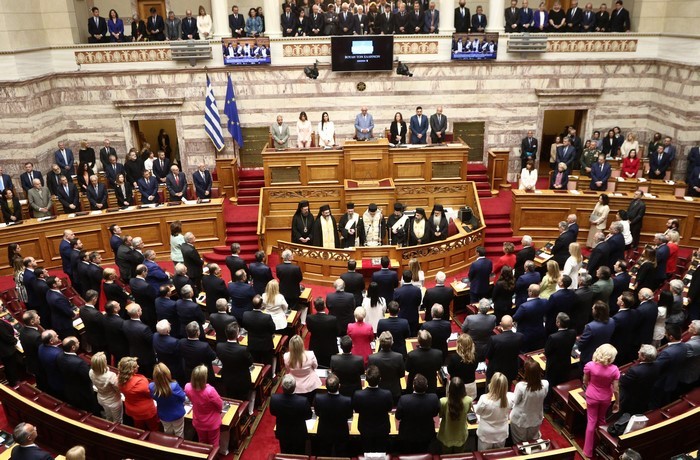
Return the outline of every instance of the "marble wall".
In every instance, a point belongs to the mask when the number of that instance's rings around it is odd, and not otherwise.
[[[369,106],[379,133],[388,125],[395,112],[400,111],[408,118],[419,104],[430,115],[439,103],[451,121],[485,121],[485,149],[517,146],[528,129],[534,129],[539,137],[545,110],[575,109],[588,111],[583,132],[587,137],[594,129],[605,130],[616,125],[639,133],[640,142],[645,142],[656,131],[672,136],[683,157],[689,146],[700,139],[700,80],[696,67],[672,63],[633,60],[619,63],[533,61],[525,63],[496,62],[467,65],[429,63],[412,65],[413,79],[392,74],[337,74],[322,66],[319,80],[308,80],[298,67],[274,67],[232,72],[242,127],[269,126],[279,112],[292,126],[303,109],[315,125],[323,111],[328,111],[335,124],[339,140],[351,137],[353,132],[352,120],[362,104]],[[176,123],[178,139],[186,170],[193,170],[199,161],[213,162],[215,151],[203,128],[203,105],[206,76],[202,69],[113,72],[83,72],[50,76],[5,85],[2,90],[6,104],[0,105],[0,161],[6,172],[15,175],[19,173],[25,160],[34,160],[42,170],[47,170],[58,140],[67,140],[77,153],[77,142],[86,137],[97,150],[105,137],[110,138],[121,155],[133,145],[130,121],[144,119],[173,119]],[[208,71],[222,112],[226,81],[226,68]],[[678,172],[684,171],[684,161],[679,161]],[[518,170],[518,161],[510,165],[513,172]],[[364,83],[365,90],[358,89],[358,83]],[[225,153],[231,153],[230,139]]]

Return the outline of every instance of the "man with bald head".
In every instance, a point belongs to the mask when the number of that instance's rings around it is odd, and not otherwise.
[[[658,306],[654,299],[654,294],[652,290],[648,288],[642,288],[638,294],[639,305],[636,309],[637,314],[636,343],[637,345],[646,344],[652,344],[654,327],[658,313]]]
[[[501,320],[499,328],[502,332],[499,334],[491,336],[486,355],[488,361],[487,376],[487,382],[497,372],[503,373],[507,378],[509,383],[517,378],[518,366],[518,357],[524,343],[524,337],[522,333],[513,331],[513,318],[509,315],[504,315]]]
[[[436,144],[445,143],[445,135],[447,128],[447,117],[443,113],[443,106],[437,106],[436,113],[430,116],[429,124],[431,131],[430,135],[432,144]]]
[[[185,174],[179,170],[178,166],[172,164],[171,169],[171,173],[166,178],[166,187],[168,191],[170,200],[171,202],[183,200],[187,199],[187,182]]]
[[[521,144],[521,168],[524,169],[528,161],[532,160],[533,162],[536,160],[538,149],[538,142],[534,135],[534,130],[528,130],[526,137],[522,139]]]
[[[42,185],[41,179],[33,179],[33,186],[27,193],[30,208],[35,218],[47,217],[51,215],[50,211],[53,205],[53,201],[51,199],[51,194],[48,188]]]
[[[92,412],[96,415],[99,415],[101,411],[96,399],[95,393],[92,387],[92,382],[89,375],[90,369],[90,365],[85,361],[76,355],[79,350],[80,344],[77,338],[73,336],[69,336],[62,341],[63,354],[57,357],[57,364],[65,382],[70,383],[65,386],[65,401],[76,408]]]
[[[211,198],[212,180],[211,174],[204,163],[200,163],[198,166],[198,170],[192,174],[194,184],[197,198],[202,199],[206,199]]]
[[[192,11],[188,9],[186,12],[186,17],[181,21],[182,40],[198,40],[199,38],[196,19],[192,15]]]
[[[142,311],[140,305],[133,303],[126,307],[130,319],[123,323],[122,329],[129,345],[129,355],[138,359],[139,369],[142,374],[149,378],[152,377],[153,366],[155,365],[155,356],[153,348],[153,332],[146,324],[141,321]]]
[[[368,113],[368,109],[367,106],[362,106],[361,113],[356,116],[354,126],[355,124],[356,140],[368,140],[373,137],[373,133],[374,123],[372,115]]]

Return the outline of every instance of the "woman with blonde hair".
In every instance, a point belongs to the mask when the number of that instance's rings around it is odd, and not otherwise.
[[[636,152],[639,148],[639,143],[638,143],[636,134],[632,132],[629,132],[625,140],[622,144],[620,148],[621,154],[623,159],[627,157],[632,149]]]
[[[133,419],[135,428],[160,431],[160,423],[155,405],[150,393],[148,380],[143,374],[137,374],[138,369],[137,358],[131,357],[124,357],[119,362],[118,369],[119,373],[118,378],[119,389],[124,396],[125,413]]]
[[[197,27],[200,40],[207,40],[211,38],[212,24],[212,19],[210,15],[208,15],[204,6],[200,5],[198,8],[198,15],[196,19]]]
[[[574,290],[578,288],[579,271],[582,266],[583,259],[580,246],[576,241],[569,244],[569,251],[570,255],[565,264],[561,274],[564,275],[568,275],[572,281],[570,289]]]
[[[184,417],[186,413],[184,406],[186,396],[183,390],[178,383],[174,380],[168,367],[164,363],[159,363],[154,366],[153,376],[153,380],[149,385],[149,391],[157,406],[157,411],[166,434],[172,434],[180,437],[184,437]]]
[[[549,260],[546,265],[547,269],[547,272],[542,279],[540,286],[540,298],[547,299],[554,293],[557,287],[560,275],[560,271],[559,266],[557,262],[553,260]]]
[[[65,460],[86,460],[86,451],[84,447],[80,445],[77,445],[68,450],[65,455]]]
[[[609,206],[609,196],[603,192],[600,196],[589,218],[590,227],[586,244],[587,248],[592,248],[595,243],[595,234],[599,231],[604,231],[607,227],[607,221],[610,209]]]
[[[420,263],[417,258],[413,258],[409,260],[408,268],[412,274],[412,284],[418,287],[423,287],[425,278],[424,273],[421,269]]]
[[[93,385],[97,390],[97,398],[98,402],[104,411],[104,418],[113,422],[121,423],[123,418],[123,408],[120,389],[119,390],[117,375],[109,369],[107,362],[106,356],[104,352],[97,352],[92,356],[89,376]]]
[[[592,360],[584,366],[583,387],[585,391],[587,410],[587,423],[585,435],[584,453],[589,459],[593,457],[595,442],[595,433],[598,427],[605,423],[606,415],[614,395],[616,401],[613,405],[613,413],[618,412],[620,399],[619,388],[620,371],[613,363],[617,355],[617,351],[615,347],[607,343],[599,346],[595,351]]]
[[[543,412],[544,402],[548,392],[549,384],[547,380],[542,379],[542,369],[537,362],[530,358],[524,363],[524,381],[518,382],[515,387],[513,406],[510,416],[510,427],[512,442],[516,444],[540,438],[540,429],[544,416]]]
[[[449,454],[466,452],[466,443],[468,438],[467,421],[467,415],[472,405],[473,399],[465,391],[465,386],[462,380],[458,377],[452,375],[447,390],[447,396],[440,399],[440,407],[439,411],[440,421],[440,425],[437,438],[441,446],[440,454]]]
[[[371,324],[365,322],[366,312],[363,307],[356,307],[354,311],[355,323],[348,324],[347,329],[347,334],[352,340],[352,354],[363,357],[364,365],[366,367],[368,363],[368,358],[372,351],[371,345],[374,340],[374,331]]]
[[[275,279],[273,279],[268,282],[262,297],[262,301],[266,312],[271,315],[277,331],[283,330],[288,327],[286,313],[288,309],[288,305],[284,297],[279,290],[279,282]]]
[[[296,384],[295,393],[306,397],[310,400],[312,400],[316,390],[321,386],[321,381],[315,371],[318,365],[314,352],[309,350],[305,350],[303,339],[298,335],[294,335],[289,342],[289,351],[283,354],[283,361],[290,374],[295,378]]]
[[[508,416],[512,406],[512,394],[508,394],[508,380],[501,372],[495,372],[488,385],[488,392],[480,397],[474,408],[475,413],[480,416],[477,430],[478,442],[478,450],[480,451],[504,447],[508,434]]]
[[[477,388],[475,378],[475,372],[478,365],[476,354],[476,347],[470,335],[466,333],[462,333],[458,336],[457,343],[457,349],[455,354],[450,354],[448,360],[447,369],[451,378],[458,377],[465,386],[465,394],[473,400],[477,397]]]
[[[210,444],[216,448],[219,447],[221,420],[221,414],[223,407],[223,401],[214,387],[207,383],[208,370],[206,365],[200,365],[193,369],[190,382],[186,384],[184,391],[191,402],[193,415],[192,425],[197,433],[198,441],[202,443]]]

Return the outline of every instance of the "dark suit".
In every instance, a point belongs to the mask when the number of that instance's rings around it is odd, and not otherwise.
[[[417,13],[415,10],[410,13],[409,18],[409,27],[410,33],[422,33],[424,24],[424,18],[423,13],[419,10]],[[420,143],[426,143],[425,138],[425,132],[424,136]],[[426,130],[427,133],[427,127]]]
[[[470,21],[471,17],[469,8],[464,7],[462,15],[462,10],[458,6],[454,11],[454,25],[456,33],[468,33],[470,25]]]
[[[47,452],[41,449],[35,445],[25,447],[17,445],[12,451],[10,456],[10,460],[52,460],[55,458]]]
[[[245,17],[241,14],[230,14],[228,17],[229,27],[232,32],[232,37],[245,37]],[[237,31],[240,30],[240,32]]]
[[[283,37],[293,37],[296,31],[296,27],[297,19],[293,13],[283,13],[280,18],[280,22],[282,30]],[[352,33],[352,31],[349,32]]]
[[[182,29],[182,39],[185,40],[191,39],[187,36],[191,35],[193,40],[195,40],[199,38],[197,26],[195,17],[186,17],[182,19],[181,27]]]
[[[518,368],[518,356],[523,345],[525,339],[522,333],[509,330],[491,337],[487,351],[486,357],[488,361],[487,374],[487,380],[490,380],[494,373],[499,372],[503,373],[510,383],[517,378]]]
[[[395,415],[397,420],[400,421],[398,432],[398,439],[404,453],[409,454],[413,454],[427,452],[430,444],[436,435],[435,428],[434,417],[438,415],[440,408],[440,403],[437,395],[430,393],[410,393],[403,396],[399,399]]]
[[[438,121],[438,114],[434,114],[430,116],[429,122],[431,131],[431,142],[434,144],[445,143],[445,135],[447,128],[447,117],[441,114]],[[436,133],[440,133],[441,135],[439,138]]]
[[[105,320],[105,337],[107,344],[108,350],[113,357],[116,364],[123,356],[129,356],[129,344],[123,329],[124,320],[118,315],[106,315]]]
[[[228,301],[230,300],[229,292],[228,292],[225,281],[219,277],[211,274],[202,277],[202,283],[203,291],[206,295],[206,308],[208,313],[212,314],[217,312],[216,305],[217,300],[222,298]]]
[[[517,26],[519,22],[520,16],[520,8],[506,8],[504,12],[505,22],[505,33],[511,33],[518,32]]]
[[[552,260],[555,260],[559,264],[560,270],[564,267],[566,260],[570,257],[569,246],[572,243],[576,241],[576,236],[570,228],[568,228],[558,236],[551,250]]]
[[[639,239],[644,215],[646,210],[646,204],[640,199],[632,199],[627,210],[630,223],[630,231],[633,237],[633,241],[632,245],[635,247],[639,243]]]
[[[114,190],[117,203],[118,207],[130,206],[134,205],[134,201],[133,188],[131,184],[125,181],[123,192],[120,185],[115,185],[113,189]],[[144,202],[142,198],[142,203]]]
[[[349,430],[347,420],[353,416],[352,400],[348,397],[338,394],[320,394],[316,396],[314,404],[315,412],[318,417],[318,429],[317,429],[319,449],[318,455],[335,456],[344,456],[348,455],[347,445],[349,440]]]
[[[215,378],[212,363],[217,357],[217,355],[205,340],[183,338],[179,340],[179,349],[183,362],[185,376],[190,376],[195,367],[202,365],[206,365],[208,372],[208,381],[214,382]],[[241,398],[244,400],[248,398]]]
[[[179,201],[183,199],[187,199],[187,182],[185,174],[183,172],[179,172],[176,178],[172,173],[166,176],[166,187],[169,193],[169,197],[170,201]],[[181,196],[177,196],[177,193],[181,193]]]
[[[407,388],[413,388],[413,380],[416,374],[421,374],[427,379],[428,385],[428,392],[432,393],[436,393],[437,389],[437,372],[443,364],[443,357],[441,351],[435,348],[418,348],[408,353],[406,361],[406,371],[408,372],[407,383]]]
[[[380,319],[378,323],[376,336],[380,336],[383,331],[388,331],[392,334],[393,340],[392,351],[400,353],[405,357],[407,354],[405,339],[411,337],[410,325],[406,319],[397,317],[390,317],[388,318]]]
[[[396,12],[393,17],[394,29],[394,33],[399,34],[405,34],[410,33],[409,16],[409,12],[402,12],[404,13]]]
[[[462,331],[469,334],[475,344],[477,361],[481,362],[485,360],[486,354],[490,340],[490,338],[493,334],[493,330],[496,326],[496,319],[495,315],[490,315],[478,313],[466,317],[462,327]]]
[[[399,286],[398,278],[398,274],[394,271],[390,269],[386,269],[382,268],[381,270],[377,271],[372,274],[372,281],[378,284],[379,295],[384,298],[387,304],[393,299],[394,289]]]
[[[0,176],[2,179],[2,186],[0,186],[0,192],[5,191],[3,190],[9,189],[14,191],[14,187],[12,183],[11,177],[7,174],[1,174]]]
[[[543,325],[543,319],[547,312],[548,308],[548,304],[547,299],[537,297],[528,300],[519,306],[513,318],[517,325],[518,332],[523,334],[524,338],[522,351],[528,352],[543,348],[546,337],[545,329]]]
[[[107,163],[104,167],[104,172],[105,176],[108,180],[110,187],[115,187],[117,178],[121,173],[126,178],[126,172],[123,165],[117,162],[113,164]]]
[[[378,15],[377,19],[377,23],[381,34],[394,34],[394,24],[393,15],[390,13],[388,18],[385,10]]]
[[[149,378],[151,378],[154,364],[155,364],[155,357],[153,349],[153,333],[147,325],[139,320],[128,320],[123,322],[122,329],[129,345],[129,352],[130,356],[138,358],[139,371]]]
[[[580,352],[580,365],[582,369],[591,360],[594,352],[601,344],[609,343],[615,329],[615,321],[611,318],[605,323],[595,320],[590,322],[584,327],[584,331],[577,341],[578,348]]]
[[[566,173],[570,172],[573,168],[573,164],[576,157],[576,148],[571,145],[567,146],[563,145],[558,147],[557,146],[556,161],[557,164],[562,162],[566,164],[567,168]],[[556,171],[555,171],[553,175],[556,175]]]
[[[521,168],[525,168],[526,164],[528,160],[532,160],[534,162],[537,156],[538,148],[538,142],[536,138],[532,137],[526,137],[522,139],[521,146]]]
[[[432,33],[439,34],[439,10],[436,9],[432,10],[429,9],[425,11],[423,18],[423,22],[424,24],[422,32],[427,34]],[[431,31],[431,27],[434,29]]]
[[[598,161],[591,166],[591,174],[590,189],[598,191],[607,191],[608,181],[612,172],[610,164],[606,162],[601,165]],[[599,187],[596,182],[603,182]]]
[[[432,318],[431,313],[431,309],[434,304],[440,304],[446,313],[450,310],[450,305],[454,297],[453,291],[451,287],[442,285],[437,285],[433,287],[426,289],[422,302],[422,306],[425,310],[425,321],[430,321]]]
[[[79,193],[77,189],[70,181],[67,185],[69,190],[66,192],[65,188],[62,184],[56,189],[56,194],[63,207],[64,213],[69,214],[67,213],[81,212],[80,198]],[[72,209],[68,206],[73,205],[76,207]]]
[[[127,283],[128,283],[133,276],[137,265],[143,262],[143,255],[131,247],[123,244],[118,249],[115,258],[115,263],[119,269],[121,279]]]
[[[244,282],[237,281],[239,282],[232,282],[228,284],[228,290],[232,305],[231,311],[239,323],[247,327],[243,321],[243,313],[253,310],[253,306],[252,301],[256,294],[252,286]]]
[[[190,375],[185,375],[182,357],[180,353],[180,345],[178,339],[170,335],[162,335],[158,333],[153,335],[153,348],[159,363],[165,364],[170,370],[173,378],[174,378],[183,385],[190,380]]]
[[[201,309],[194,301],[182,299],[176,302],[176,310],[180,326],[180,337],[186,337],[186,333],[185,328],[188,323],[195,321],[200,325],[200,339],[204,341],[204,332],[202,326],[205,321],[205,316]]]
[[[672,161],[671,157],[668,153],[663,153],[660,159],[658,153],[654,152],[648,155],[649,161],[649,179],[664,179],[667,171],[671,165]],[[658,174],[654,171],[659,171]]]
[[[64,391],[65,383],[62,374],[59,369],[59,365],[57,361],[58,356],[62,355],[63,351],[59,347],[53,346],[48,346],[41,344],[38,350],[38,355],[40,363],[47,377],[48,391],[52,396],[60,399],[64,398]]]
[[[596,14],[592,11],[584,11],[581,23],[581,31],[586,32],[591,32],[595,30],[596,24]]]
[[[356,28],[355,20],[356,20],[355,16],[353,15],[351,11],[346,12],[340,11],[342,12],[338,12],[338,31],[340,35],[352,35]]]
[[[654,362],[648,363],[640,362],[629,368],[621,377],[619,382],[620,390],[620,407],[621,413],[638,414],[642,414],[648,410],[654,388],[654,384],[657,380],[660,371]]]
[[[2,212],[3,219],[5,223],[9,223],[13,222],[11,217],[15,217],[15,222],[19,222],[23,220],[22,213],[22,207],[20,202],[16,195],[12,199],[13,210],[9,209],[8,201],[5,199],[0,199],[0,208]]]
[[[612,278],[613,282],[613,290],[610,296],[609,304],[611,308],[611,314],[616,314],[618,307],[617,309],[616,303],[619,296],[625,291],[630,290],[629,286],[631,279],[630,273],[624,271],[614,275]]]
[[[89,201],[91,210],[106,209],[108,208],[108,196],[107,191],[104,185],[98,183],[97,188],[95,188],[92,184],[88,186],[86,193]],[[98,204],[102,204],[102,208],[97,207]]]
[[[314,12],[310,12],[308,20],[309,20],[308,32],[307,32],[309,36],[323,36],[324,20],[324,16],[322,11],[321,11],[314,16]]]
[[[523,247],[516,255],[516,260],[514,270],[516,280],[523,275],[524,271],[524,263],[528,260],[534,260],[536,252],[534,247],[529,246],[527,247]],[[495,275],[500,276],[500,273]]]
[[[235,255],[230,255],[225,258],[225,263],[230,273],[232,281],[236,279],[235,274],[238,270],[244,270],[248,279],[250,278],[249,269],[244,259],[239,256]]]
[[[419,287],[410,284],[405,284],[394,291],[393,299],[399,303],[400,310],[399,311],[398,317],[406,319],[410,325],[411,336],[416,336],[417,334],[419,321],[419,309],[422,299],[422,293]]]
[[[535,14],[533,8],[521,8],[519,16],[518,21],[519,28],[521,32],[528,32],[534,29],[534,18]]]
[[[609,241],[602,241],[596,245],[590,253],[587,270],[591,275],[594,281],[597,279],[596,276],[597,269],[602,266],[607,266],[612,259],[611,254],[611,247]],[[620,248],[616,248],[616,252],[618,252]],[[617,244],[615,241],[613,244]],[[624,243],[624,236],[623,241]]]
[[[296,309],[300,293],[300,284],[303,280],[303,275],[300,268],[298,266],[291,263],[283,263],[276,266],[276,274],[279,281],[280,292],[283,296],[291,309]]]
[[[145,21],[147,29],[148,35],[150,41],[161,41],[165,40],[165,24],[163,18],[159,15],[154,16],[156,17],[151,16]]]
[[[280,449],[282,453],[289,454],[305,454],[305,445],[308,435],[306,425],[306,421],[312,417],[312,412],[307,398],[299,395],[291,394],[275,394],[271,396],[270,405],[270,413],[276,417],[277,428],[275,434],[280,443]]]
[[[653,388],[652,407],[657,408],[670,402],[678,397],[678,388],[679,380],[682,368],[687,358],[687,353],[688,347],[686,343],[680,342],[670,343],[665,349],[658,353],[657,358],[654,364],[658,371],[659,378],[657,379]]]
[[[347,272],[339,276],[344,281],[345,285],[345,292],[353,294],[355,298],[355,302],[356,306],[361,306],[363,301],[363,291],[365,290],[365,286],[364,279],[361,273],[355,272]]]
[[[107,351],[107,344],[105,330],[105,317],[96,307],[87,305],[85,305],[80,308],[80,316],[85,326],[85,337],[92,348],[92,352],[103,351]]]
[[[147,181],[144,177],[139,178],[137,182],[138,187],[141,194],[141,200],[142,204],[158,204],[160,201],[160,196],[158,192],[158,181],[152,176],[150,176]],[[152,201],[147,198],[151,196],[154,197]]]
[[[629,13],[625,8],[621,8],[618,10],[613,10],[610,15],[610,31],[615,32],[627,32],[630,28],[630,18]]]
[[[557,314],[562,312],[572,317],[572,312],[576,299],[576,295],[573,289],[559,289],[553,293],[551,295],[547,301],[545,327],[547,334],[553,333],[557,330],[556,321]]]
[[[555,386],[568,380],[571,372],[571,352],[576,340],[576,331],[573,329],[566,329],[556,331],[548,337],[544,348],[544,352],[547,363],[545,377],[550,382],[550,388],[554,388]]]
[[[110,238],[110,246],[116,258],[116,255],[119,247],[123,244],[123,242],[122,238],[118,235],[112,235]]]
[[[194,184],[197,198],[205,199],[207,198],[211,198],[212,180],[211,174],[208,170],[204,170],[204,178],[202,178],[201,172],[197,171],[192,174]],[[209,195],[205,194],[209,191]]]
[[[96,24],[94,16],[88,19],[88,43],[108,43],[110,39],[107,35],[108,31],[107,23],[106,18],[98,17]],[[96,35],[100,35],[100,38],[96,37]]]
[[[482,14],[473,14],[471,20],[471,27],[473,31],[478,32],[480,28],[485,30],[485,29],[487,25],[487,19],[486,15]]]
[[[360,35],[366,35],[368,32],[369,17],[366,13],[361,16],[358,14],[354,16],[354,30],[355,34]]]
[[[378,367],[381,377],[379,387],[390,391],[393,397],[394,403],[398,401],[402,391],[401,386],[401,380],[405,375],[405,367],[404,358],[401,354],[394,351],[385,352],[381,350],[370,355],[368,361],[369,365],[374,365]]]
[[[655,277],[659,285],[665,281],[666,277],[666,269],[668,260],[670,256],[670,250],[667,244],[664,243],[657,246],[656,251],[656,263],[657,261],[656,275]]]
[[[356,393],[353,399],[353,410],[358,413],[358,429],[361,435],[362,447],[364,452],[387,452],[389,445],[389,436],[390,428],[389,413],[393,407],[393,402],[391,393],[387,390],[376,387],[370,387]]]
[[[22,188],[25,192],[25,196],[32,187],[33,189],[33,182],[30,178],[28,173],[26,172],[20,175],[20,179]],[[43,188],[45,184],[44,179],[41,172],[33,169],[32,174],[33,179],[39,179]]]
[[[143,279],[139,277],[135,277],[130,280],[129,283],[135,302],[141,306],[143,315],[141,320],[153,330],[155,330],[156,318],[155,301],[157,296],[154,288]]]
[[[153,161],[153,175],[156,179],[158,183],[164,183],[166,178],[169,173],[171,164],[168,158],[161,159],[157,159]],[[163,164],[161,166],[161,160]]]
[[[73,320],[74,315],[72,307],[65,295],[58,291],[53,290],[49,290],[46,295],[46,300],[51,310],[51,323],[53,328],[58,334],[60,338],[65,338],[74,335]]]
[[[326,298],[326,305],[330,314],[336,317],[338,322],[338,336],[343,336],[347,334],[347,325],[354,322],[354,311],[356,307],[355,297],[351,293],[342,291],[336,291],[328,294]]]
[[[203,260],[194,246],[188,243],[181,244],[181,250],[183,258],[183,262],[187,268],[187,276],[193,281],[196,290],[200,287],[203,271]]]
[[[272,272],[269,266],[263,263],[254,262],[249,265],[250,278],[248,279],[252,280],[254,289],[257,294],[262,295],[264,292],[268,282],[273,279]]]
[[[335,316],[324,313],[320,314],[316,314],[307,316],[306,327],[311,336],[309,344],[309,348],[316,355],[317,361],[320,366],[326,367],[330,366],[331,357],[338,352],[337,342],[338,326],[338,322]]]
[[[658,315],[658,305],[652,300],[641,302],[636,311],[638,316],[637,321],[637,326],[635,334],[637,349],[640,344],[651,344],[652,342],[654,326]]]
[[[248,349],[257,363],[271,364],[274,351],[273,338],[276,328],[272,316],[259,310],[246,311],[243,315],[243,322],[248,333]]]
[[[432,319],[432,320],[424,322],[421,328],[422,329],[430,332],[432,340],[432,346],[442,352],[443,360],[447,358],[447,352],[448,350],[447,341],[451,333],[451,322],[447,320],[440,320]]]
[[[364,373],[364,362],[362,357],[348,353],[340,353],[332,356],[330,362],[330,368],[335,375],[339,378],[340,384],[340,394],[347,396],[352,397],[354,393],[362,387],[361,377]]]
[[[638,319],[636,310],[628,309],[624,309],[617,312],[613,317],[615,325],[615,329],[611,338],[610,342],[618,351],[617,356],[614,363],[619,366],[631,362],[636,358],[639,347],[636,345],[634,336],[637,332]]]
[[[575,8],[571,8],[567,11],[566,16],[566,31],[575,32],[580,32],[583,19],[583,9],[579,7]]]
[[[71,382],[65,388],[65,401],[75,407],[99,415],[101,409],[98,405],[95,393],[92,388],[92,382],[89,376],[90,366],[86,361],[74,354],[63,353],[57,357],[57,364],[65,382]]]
[[[44,391],[47,391],[46,382],[46,375],[43,368],[40,363],[38,353],[39,347],[41,344],[41,334],[37,328],[24,326],[19,333],[19,339],[24,353],[26,370],[36,377],[39,388]]]
[[[227,313],[218,313],[212,313],[209,318],[211,326],[212,326],[216,334],[216,339],[217,343],[224,342],[227,340],[226,333],[226,327],[231,323],[236,321],[235,317]]]
[[[470,265],[468,277],[470,281],[470,298],[472,303],[478,302],[482,298],[489,298],[489,286],[490,276],[493,271],[493,265],[491,261],[485,257],[480,257]]]

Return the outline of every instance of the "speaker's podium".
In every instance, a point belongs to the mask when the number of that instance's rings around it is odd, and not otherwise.
[[[391,172],[388,159],[389,145],[388,139],[384,138],[375,138],[367,141],[346,140],[344,144],[344,166],[346,179],[351,179],[367,181],[368,180],[378,180],[390,176]]]

